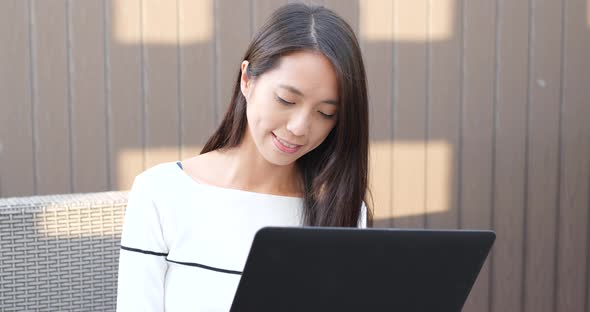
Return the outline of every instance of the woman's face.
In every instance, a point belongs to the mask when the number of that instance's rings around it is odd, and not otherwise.
[[[242,73],[241,90],[247,100],[248,140],[254,143],[261,156],[269,162],[276,165],[287,165],[292,163],[321,144],[336,124],[338,105],[338,86],[337,77],[332,65],[328,59],[319,52],[299,51],[281,57],[276,67],[253,80],[249,80],[245,74],[248,61],[242,62]]]

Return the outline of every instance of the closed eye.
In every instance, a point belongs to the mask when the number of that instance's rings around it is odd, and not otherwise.
[[[282,104],[288,106],[296,104],[294,102],[290,102],[284,99],[277,95],[275,95],[277,101]],[[336,114],[327,114],[321,111],[318,111],[323,118],[328,119],[334,119],[336,116]]]
[[[284,99],[278,96],[276,96],[277,101],[278,101],[282,104],[287,105],[291,105],[296,104],[288,101],[287,101]]]
[[[336,115],[337,114],[327,114],[320,111],[318,111],[324,118],[329,119],[334,119]]]

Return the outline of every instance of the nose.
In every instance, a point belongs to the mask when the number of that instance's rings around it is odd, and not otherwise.
[[[311,118],[310,113],[305,110],[300,110],[292,115],[288,122],[287,126],[287,130],[291,132],[296,136],[304,136],[308,134],[311,123]]]

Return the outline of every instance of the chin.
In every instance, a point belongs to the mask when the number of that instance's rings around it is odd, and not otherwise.
[[[267,161],[272,164],[278,166],[287,166],[292,164],[299,158],[285,159],[279,159],[279,157],[266,158]]]
[[[262,153],[262,156],[270,163],[277,166],[286,166],[291,165],[297,161],[301,156],[299,153],[291,155],[284,154],[280,151],[276,150],[273,145],[269,151],[268,149],[266,153]]]

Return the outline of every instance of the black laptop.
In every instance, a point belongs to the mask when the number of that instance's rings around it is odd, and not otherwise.
[[[495,239],[495,233],[491,231],[457,230],[365,229],[314,227],[267,227],[257,231],[231,308],[232,312],[243,311],[273,312],[288,311],[339,311],[392,311],[409,312],[420,311],[455,312],[461,310]]]

